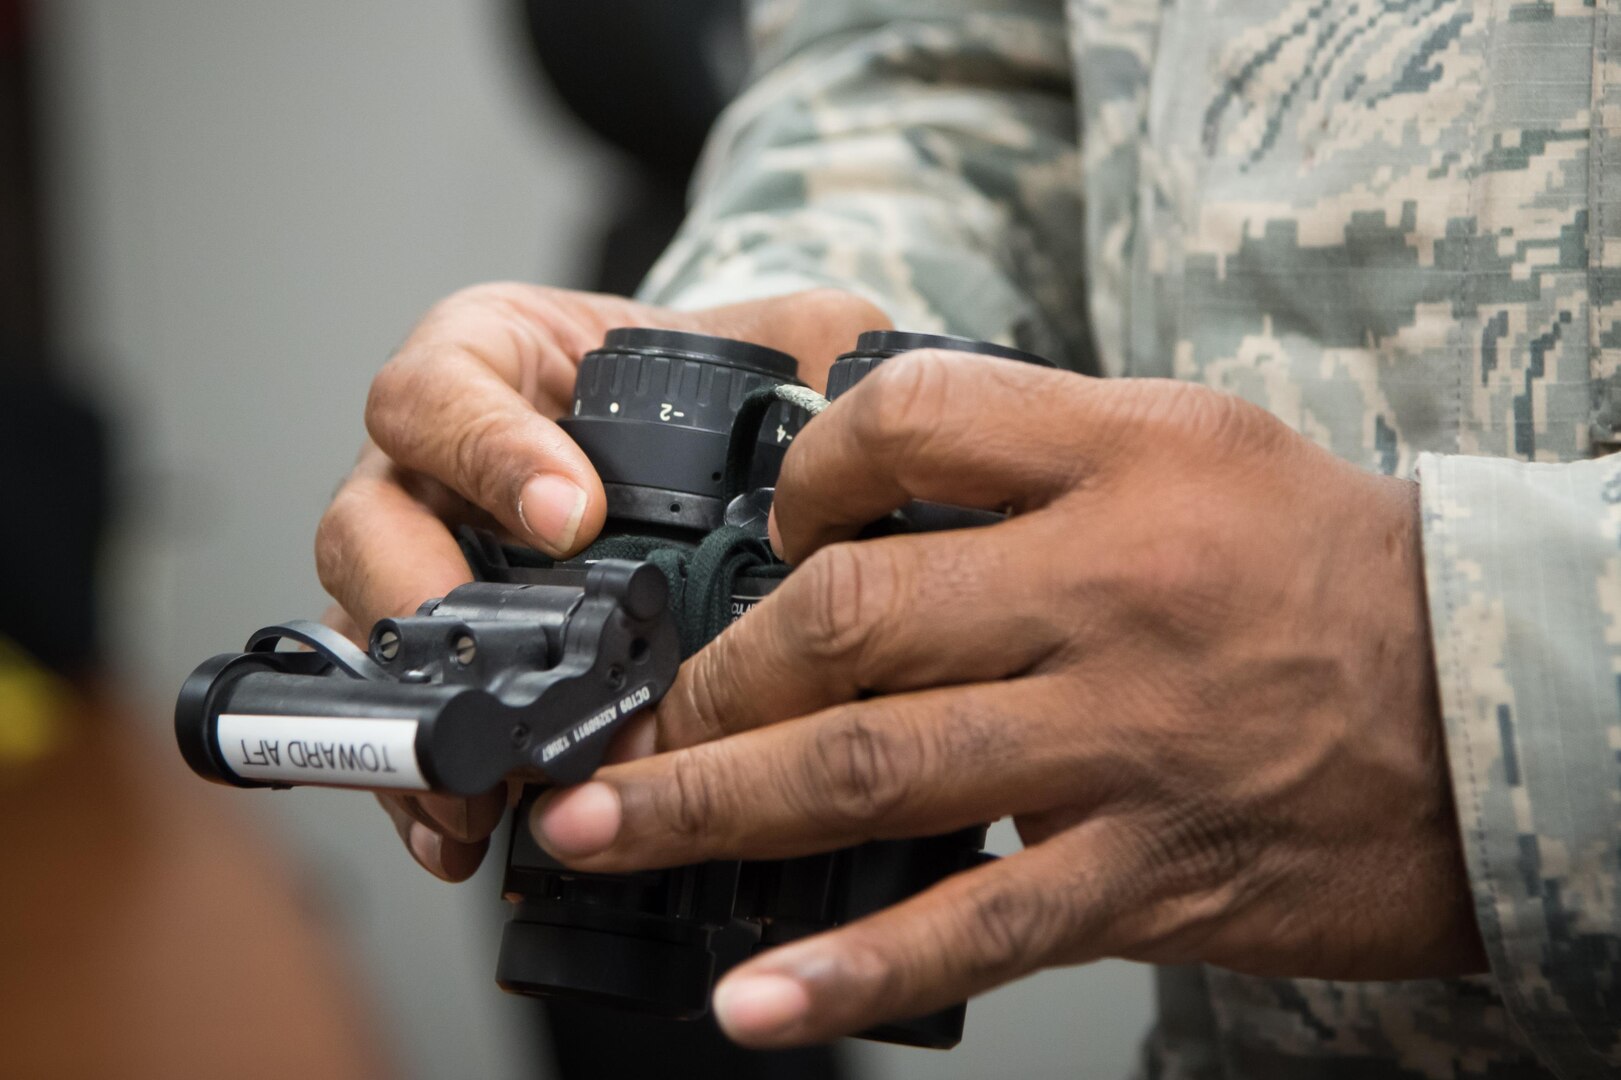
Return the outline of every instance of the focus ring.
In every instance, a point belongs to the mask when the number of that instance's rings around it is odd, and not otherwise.
[[[907,351],[929,349],[985,355],[1048,367],[1055,365],[1036,354],[1004,345],[951,336],[895,331],[867,331],[860,335],[855,349],[838,357],[828,373],[826,396],[831,400],[839,397],[886,360]]]
[[[729,430],[730,420],[748,394],[761,387],[791,381],[752,369],[735,367],[709,360],[681,356],[609,351],[605,348],[588,353],[579,367],[573,415],[721,431]]]
[[[608,332],[602,347],[586,354],[579,365],[572,411],[558,425],[583,450],[600,477],[609,496],[609,514],[614,520],[703,533],[717,526],[723,517],[722,495],[728,444],[735,415],[751,393],[767,387],[796,383],[797,363],[785,353],[749,343],[676,331],[624,328]],[[803,410],[778,403],[767,416],[752,458],[751,486],[772,486],[787,446],[806,422]]]

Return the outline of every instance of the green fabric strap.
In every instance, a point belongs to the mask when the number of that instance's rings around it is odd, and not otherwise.
[[[779,579],[787,574],[789,567],[774,558],[766,542],[740,528],[723,524],[696,545],[655,537],[624,535],[605,538],[590,546],[579,558],[588,561],[611,558],[651,562],[665,575],[670,587],[669,609],[675,614],[684,657],[692,655],[721,632],[731,621],[731,602],[738,577]]]
[[[607,558],[649,562],[663,573],[670,586],[669,608],[676,616],[684,656],[691,656],[720,633],[732,621],[732,600],[738,578],[782,579],[790,568],[775,558],[765,539],[737,526],[721,525],[696,544],[658,537],[629,534],[601,538],[573,561],[589,562]],[[827,400],[804,386],[785,384],[759,389],[745,398],[734,419],[727,450],[722,494],[727,503],[745,490],[761,426],[769,409],[780,401],[815,415],[827,406]]]

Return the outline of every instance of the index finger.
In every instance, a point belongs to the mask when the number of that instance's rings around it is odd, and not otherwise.
[[[394,464],[368,443],[351,475],[343,482],[320,522],[315,541],[316,569],[323,586],[352,621],[356,641],[363,645],[377,619],[412,614],[424,600],[443,595],[472,578],[467,563],[446,523],[404,485]]]
[[[1026,510],[1046,503],[1070,486],[1084,461],[1052,450],[1081,434],[1075,409],[1100,382],[1088,377],[995,358],[922,350],[890,359],[829,407],[797,436],[785,459],[778,482],[773,517],[783,553],[796,563],[821,546],[855,536],[862,528],[915,498],[981,509]]]
[[[1117,953],[1134,936],[1128,915],[1145,894],[1146,863],[1117,827],[1099,821],[975,869],[962,871],[920,893],[849,924],[764,952],[729,972],[717,986],[713,1001],[718,1022],[730,1037],[749,1047],[781,1047],[821,1041],[890,1021],[922,1016],[1054,963],[1077,963]]]
[[[366,407],[367,432],[394,463],[437,479],[496,518],[508,530],[554,556],[567,556],[598,532],[606,512],[606,495],[587,457],[538,406],[560,413],[569,398],[575,365],[587,339],[562,313],[521,304],[522,292],[515,287],[468,290],[441,304],[375,379]]]
[[[1034,514],[973,533],[955,532],[893,537],[829,546],[797,568],[762,602],[682,666],[671,689],[657,707],[657,745],[668,750],[803,715],[866,695],[1002,679],[1028,672],[1053,655],[1084,626],[1029,615],[1046,598],[1053,574],[1018,572],[1050,550],[1077,557],[1079,545],[1055,543],[1054,523]]]

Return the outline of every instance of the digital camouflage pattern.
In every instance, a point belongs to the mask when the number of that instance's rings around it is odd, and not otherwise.
[[[1149,1077],[1602,1077],[1621,1071],[1621,458],[1605,458],[1621,436],[1621,0],[764,0],[754,8],[760,77],[716,129],[689,222],[645,287],[649,297],[690,307],[828,283],[864,292],[904,327],[1011,341],[1084,369],[1198,381],[1255,401],[1345,459],[1422,482],[1426,565],[1450,760],[1471,878],[1492,967],[1489,978],[1390,984],[1256,979],[1206,967],[1160,972],[1160,1020],[1144,1052]]]

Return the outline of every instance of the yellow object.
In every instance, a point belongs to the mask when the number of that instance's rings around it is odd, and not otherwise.
[[[28,654],[5,638],[0,637],[0,767],[27,764],[45,757],[67,739],[72,691],[68,683],[33,660]]]

